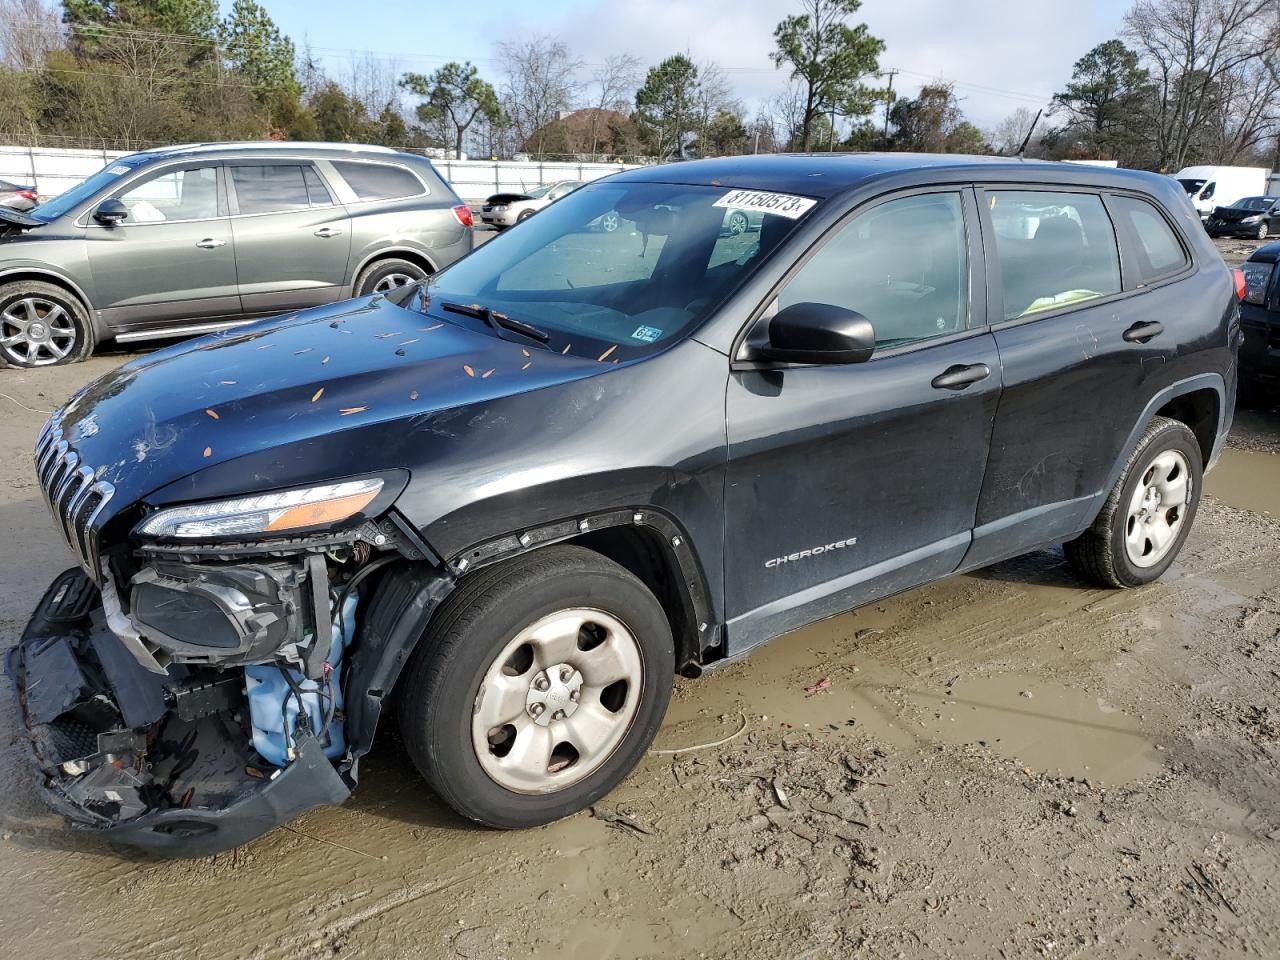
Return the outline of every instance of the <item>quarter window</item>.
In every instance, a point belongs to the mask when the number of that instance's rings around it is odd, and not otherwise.
[[[426,192],[422,182],[410,171],[402,167],[386,164],[345,161],[334,161],[332,165],[348,184],[358,199],[363,201],[395,199],[420,195]]]
[[[332,205],[334,200],[314,169],[306,165],[303,170],[310,205],[314,207]]]
[[[244,165],[229,167],[235,190],[240,214],[262,214],[309,208],[310,202],[302,166],[286,165]]]
[[[1140,286],[1181,269],[1187,262],[1185,251],[1167,221],[1151,203],[1137,198],[1122,196],[1110,197],[1110,202],[1120,221],[1125,224],[1136,241],[1136,282]]]
[[[810,259],[778,296],[779,308],[802,302],[831,304],[859,312],[872,321],[877,347],[891,347],[934,338],[965,329],[969,298],[968,250],[961,198],[956,192],[907,197],[882,203],[849,222]]]
[[[119,198],[129,210],[128,223],[157,223],[216,218],[218,214],[217,201],[217,175],[215,167],[199,167],[170,171],[147,180],[121,194]]]
[[[994,191],[987,194],[1003,285],[1004,319],[1010,320],[1113,294],[1121,291],[1119,255],[1114,228],[1098,195],[1033,191]]]

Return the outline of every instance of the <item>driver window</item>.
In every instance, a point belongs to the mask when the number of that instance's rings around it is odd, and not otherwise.
[[[882,203],[859,215],[837,232],[783,289],[778,298],[779,309],[802,301],[829,304],[860,312],[871,321],[878,347],[893,347],[946,335],[966,328],[969,297],[968,251],[961,196],[956,192],[907,197]]]
[[[169,171],[135,186],[121,194],[119,198],[129,210],[128,223],[152,223],[210,219],[218,216],[216,167],[210,166]]]

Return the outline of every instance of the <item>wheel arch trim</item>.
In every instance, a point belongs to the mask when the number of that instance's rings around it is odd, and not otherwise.
[[[75,295],[86,311],[90,322],[97,325],[97,312],[90,299],[79,284],[66,275],[51,267],[35,265],[15,265],[0,269],[0,283],[7,282],[7,277],[16,276],[44,277],[66,288]]]
[[[429,254],[418,248],[401,244],[393,246],[379,247],[365,254],[350,275],[348,287],[354,296],[356,282],[363,271],[371,264],[378,260],[392,258],[399,254],[408,254],[412,258],[423,261],[427,264],[429,274],[438,272],[439,268],[434,260]]]

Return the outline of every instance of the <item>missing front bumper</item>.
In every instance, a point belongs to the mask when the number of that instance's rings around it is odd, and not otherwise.
[[[285,768],[271,767],[255,754],[246,733],[242,667],[221,671],[195,666],[176,666],[165,676],[147,670],[106,625],[98,590],[79,570],[62,573],[45,592],[18,645],[9,652],[7,667],[18,688],[18,698],[48,803],[79,827],[162,856],[202,856],[235,847],[318,805],[344,802],[351,789],[313,735],[300,736],[294,760]]]

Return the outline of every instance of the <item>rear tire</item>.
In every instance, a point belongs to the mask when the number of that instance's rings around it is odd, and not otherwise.
[[[376,261],[363,269],[355,282],[355,296],[362,297],[377,293],[389,293],[398,288],[424,279],[430,274],[417,264],[401,258],[389,258]]]
[[[1064,552],[1073,569],[1081,576],[1105,586],[1123,588],[1143,585],[1160,577],[1177,556],[1191,528],[1199,504],[1202,481],[1202,454],[1196,437],[1184,423],[1156,416],[1145,430],[1091,527],[1074,540],[1064,544]]]
[[[576,546],[553,546],[473,574],[447,599],[412,656],[398,690],[401,729],[411,758],[434,792],[458,813],[487,826],[510,829],[542,825],[584,809],[612,789],[638,762],[656,734],[670,698],[675,662],[672,633],[660,603],[641,581],[619,565],[591,551]]]

